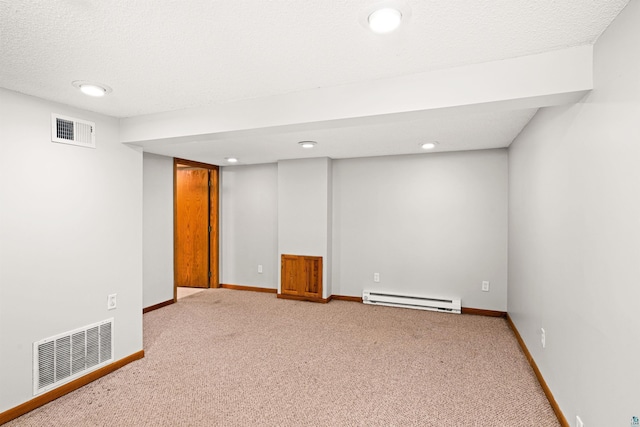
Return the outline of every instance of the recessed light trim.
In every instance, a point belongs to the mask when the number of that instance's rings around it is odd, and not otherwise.
[[[238,162],[238,158],[232,157],[229,157],[225,158],[226,162],[229,163],[236,163]]]
[[[421,143],[420,146],[423,150],[430,150],[435,149],[438,144],[438,142],[437,141],[433,141],[431,142]]]
[[[84,94],[91,96],[97,97],[101,97],[105,95],[107,91],[103,88],[99,86],[93,85],[82,85],[81,84],[80,89]]]
[[[383,7],[372,12],[368,17],[369,28],[375,33],[380,34],[384,34],[392,32],[399,28],[402,22],[402,14],[400,10],[390,7]]]
[[[302,148],[309,149],[314,148],[317,144],[317,142],[315,141],[301,141],[298,143]]]
[[[402,29],[410,23],[412,14],[410,7],[407,0],[380,0],[365,7],[359,12],[358,21],[362,27],[375,35],[385,37],[393,37],[392,35],[403,33]]]
[[[82,80],[72,81],[72,85],[81,91],[85,94],[89,96],[97,97],[101,97],[112,92],[112,89],[108,86],[101,84]]]

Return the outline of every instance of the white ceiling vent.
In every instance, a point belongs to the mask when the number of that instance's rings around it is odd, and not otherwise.
[[[68,144],[91,148],[95,148],[95,123],[93,122],[77,119],[56,114],[52,114],[52,142]]]

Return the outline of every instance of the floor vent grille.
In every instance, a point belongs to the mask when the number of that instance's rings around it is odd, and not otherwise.
[[[33,344],[34,395],[50,390],[81,376],[86,373],[99,368],[113,361],[113,318],[68,332],[44,339]]]

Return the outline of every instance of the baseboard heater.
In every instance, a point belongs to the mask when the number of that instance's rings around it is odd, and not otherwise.
[[[407,308],[444,312],[461,314],[461,299],[450,299],[415,296],[405,295],[383,292],[367,291],[366,289],[363,293],[363,303],[368,304]]]

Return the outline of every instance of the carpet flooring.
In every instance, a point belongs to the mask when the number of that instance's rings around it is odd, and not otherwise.
[[[8,423],[7,427],[24,426],[420,426],[555,427],[559,424],[505,319],[373,306],[343,301],[322,304],[278,299],[272,294],[219,289],[211,289],[186,297],[175,304],[144,314],[144,358]]]

